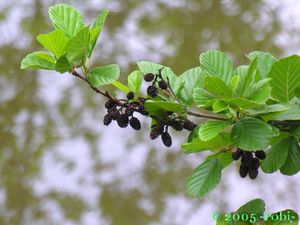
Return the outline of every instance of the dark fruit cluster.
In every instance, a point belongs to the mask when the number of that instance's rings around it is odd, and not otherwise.
[[[191,131],[197,126],[191,121],[186,119],[182,121],[177,118],[173,119],[171,118],[172,114],[170,114],[166,113],[167,116],[163,119],[157,122],[157,124],[152,127],[150,134],[150,138],[153,140],[161,136],[161,139],[163,143],[166,147],[171,147],[172,143],[172,139],[168,131],[168,128],[171,127],[176,130],[180,131],[184,129]]]
[[[138,130],[142,129],[141,128],[141,124],[138,118],[134,116],[134,112],[138,112],[144,115],[147,115],[147,113],[142,105],[138,104],[136,103],[138,102],[129,103],[128,101],[134,99],[134,96],[135,97],[133,92],[129,92],[127,95],[127,99],[128,99],[127,104],[125,104],[121,106],[118,105],[116,101],[109,99],[105,104],[105,108],[107,109],[107,113],[104,117],[103,121],[104,125],[108,126],[112,121],[116,121],[118,125],[122,128],[128,127],[128,123],[133,129]]]
[[[255,151],[256,152],[245,151],[241,149],[238,149],[237,151],[232,154],[233,161],[234,160],[238,161],[241,157],[241,163],[239,171],[241,177],[244,178],[245,178],[248,174],[251,179],[255,179],[256,178],[258,174],[258,170],[260,166],[260,160],[264,160],[266,158],[266,154],[263,150]]]
[[[163,90],[167,89],[168,88],[168,84],[166,82],[163,78],[161,74],[161,70],[163,69],[160,69],[158,73],[158,74],[149,73],[144,75],[144,80],[147,82],[152,82],[152,83],[147,89],[147,94],[151,97],[155,97],[157,96],[159,91],[158,87]]]

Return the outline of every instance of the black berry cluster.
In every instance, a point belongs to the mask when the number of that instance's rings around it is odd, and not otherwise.
[[[158,121],[157,124],[152,127],[150,134],[150,138],[153,140],[161,136],[161,139],[163,143],[166,147],[171,147],[172,143],[172,139],[168,131],[168,128],[171,127],[177,131],[180,131],[184,129],[191,131],[197,126],[191,121],[186,119],[183,120],[179,118],[172,118],[172,112],[168,113],[167,111],[166,116],[166,117]]]
[[[103,121],[104,125],[108,126],[112,121],[116,121],[118,125],[122,128],[128,127],[128,123],[133,129],[137,130],[141,130],[141,124],[138,118],[134,116],[134,112],[138,112],[144,115],[148,115],[144,108],[140,103],[141,102],[135,102],[129,103],[129,99],[130,100],[134,99],[135,96],[133,92],[129,92],[127,95],[127,103],[123,105],[119,106],[117,101],[116,101],[109,99],[105,104],[105,108],[107,109],[107,113],[104,117]]]
[[[163,90],[168,89],[168,85],[164,79],[163,78],[161,74],[162,69],[160,69],[158,73],[158,74],[149,73],[144,75],[144,80],[147,82],[152,82],[152,83],[147,89],[147,94],[151,97],[155,97],[157,96],[159,91],[158,87]]]
[[[241,163],[239,171],[241,177],[244,178],[245,178],[248,174],[251,179],[255,179],[256,178],[258,174],[258,170],[260,166],[260,160],[264,160],[266,157],[265,151],[261,150],[253,152],[241,150],[242,149],[238,149],[237,151],[232,154],[233,161],[234,160],[238,161],[241,157]]]

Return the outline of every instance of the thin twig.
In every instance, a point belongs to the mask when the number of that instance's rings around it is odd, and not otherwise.
[[[187,114],[193,116],[203,118],[213,119],[217,120],[226,121],[228,120],[225,118],[213,116],[204,114],[196,113],[191,111],[187,111]]]

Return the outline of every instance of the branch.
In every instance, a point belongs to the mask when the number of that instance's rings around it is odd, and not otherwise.
[[[275,126],[280,126],[284,125],[286,126],[293,125],[300,126],[300,120],[288,120],[282,121],[270,120],[272,121],[268,121]]]
[[[197,113],[191,111],[187,111],[187,114],[193,116],[203,118],[215,119],[216,120],[227,121],[227,119],[225,118],[219,117],[208,115]]]

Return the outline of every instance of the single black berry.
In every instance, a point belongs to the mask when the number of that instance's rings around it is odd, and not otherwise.
[[[250,169],[249,172],[249,176],[251,179],[255,179],[258,175],[258,170],[256,169]]]
[[[252,160],[251,170],[252,169],[257,170],[259,168],[260,164],[260,163],[259,159],[255,158]]]
[[[258,151],[257,152],[256,150],[255,155],[258,159],[264,160],[266,157],[266,153],[262,150]]]
[[[167,132],[163,132],[161,136],[162,141],[166,147],[170,147],[172,144],[172,139],[169,133]]]
[[[119,116],[120,114],[117,108],[113,108],[109,110],[108,113],[111,117],[113,119],[111,120],[116,120]]]
[[[249,168],[243,164],[241,164],[239,169],[239,173],[242,178],[245,178],[247,175],[249,171]]]
[[[132,116],[135,110],[133,109],[135,108],[129,107],[127,109],[126,107],[125,113],[128,117]]]
[[[236,152],[232,153],[232,159],[236,161],[239,160],[239,159],[242,155],[243,151],[240,149],[239,148]]]
[[[115,102],[110,99],[106,101],[105,106],[106,109],[110,109],[114,107],[115,106]]]
[[[106,114],[103,119],[103,121],[104,125],[108,126],[112,121],[112,118],[110,114]]]
[[[127,127],[129,120],[127,115],[126,114],[122,114],[118,116],[117,121],[118,125],[122,128]]]
[[[181,122],[173,120],[172,122],[171,120],[171,125],[175,130],[180,131],[183,129],[183,126]]]
[[[167,83],[163,80],[160,80],[158,84],[161,89],[167,89],[168,87]]]
[[[187,130],[192,131],[196,126],[193,122],[189,120],[185,120],[183,124],[183,128]]]
[[[149,73],[145,75],[144,78],[145,81],[148,82],[152,81],[154,79],[155,75],[151,73]]]
[[[156,97],[158,93],[158,91],[157,87],[156,87],[152,85],[148,87],[147,90],[147,94],[152,97]]]
[[[133,99],[135,95],[134,96],[134,92],[130,91],[129,93],[128,91],[127,98],[128,99],[130,100]]]
[[[141,124],[138,118],[134,117],[132,117],[129,122],[131,127],[136,130],[140,130],[141,128]]]

